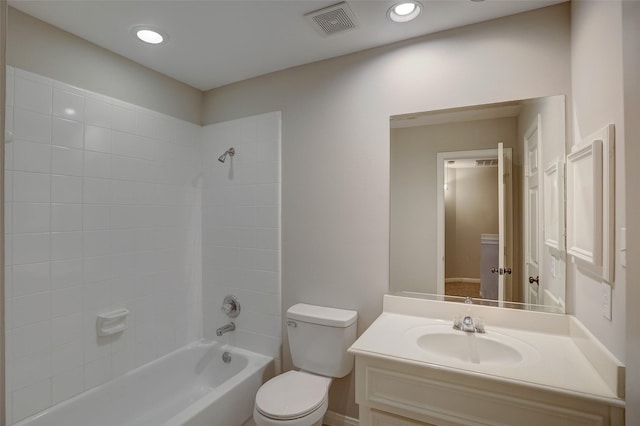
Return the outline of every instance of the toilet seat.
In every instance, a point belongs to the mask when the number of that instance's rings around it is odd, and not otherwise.
[[[264,416],[276,420],[291,420],[306,416],[326,404],[328,396],[328,389],[333,379],[299,371],[290,371],[273,378],[260,387],[256,396],[255,409]]]

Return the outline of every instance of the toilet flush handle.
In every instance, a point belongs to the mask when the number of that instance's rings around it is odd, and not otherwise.
[[[288,326],[291,327],[295,328],[297,327],[297,323],[296,322],[292,320],[288,320],[287,323]]]

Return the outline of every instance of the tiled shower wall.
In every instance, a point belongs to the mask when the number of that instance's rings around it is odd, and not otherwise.
[[[223,336],[222,340],[237,346],[276,358],[279,366],[281,337],[280,290],[280,156],[281,113],[274,112],[207,126],[203,128],[203,165],[204,171],[203,196],[203,274],[204,336],[216,340],[215,329],[230,321],[220,310],[225,294],[238,296],[241,306],[240,316],[233,320],[237,327],[236,331]],[[224,164],[216,159],[230,147],[235,147],[236,156],[227,158]]]
[[[7,417],[9,424],[113,378],[201,336],[202,318],[200,247],[201,243],[201,127],[11,67],[7,71],[7,129],[14,135],[6,144],[5,194],[6,198]],[[96,337],[96,314],[123,307],[129,309],[128,329],[118,336]],[[238,162],[247,154],[239,149]]]

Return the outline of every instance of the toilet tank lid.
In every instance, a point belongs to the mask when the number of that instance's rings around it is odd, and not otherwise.
[[[299,303],[289,308],[287,312],[287,318],[304,322],[335,327],[347,327],[354,323],[357,319],[358,313],[355,311],[326,307]]]

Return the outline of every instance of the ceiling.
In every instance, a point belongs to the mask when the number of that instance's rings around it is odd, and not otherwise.
[[[338,0],[120,0],[9,0],[10,6],[182,82],[201,90],[207,90],[268,73],[448,29],[497,18],[559,3],[565,0],[421,0],[424,7],[423,13],[414,21],[407,23],[394,23],[387,19],[386,12],[398,0],[349,0],[348,4],[358,20],[359,28],[324,37],[319,35],[304,17],[306,13],[335,4]],[[158,46],[147,45],[132,38],[131,27],[145,24],[162,30],[170,36],[168,43]]]
[[[480,120],[514,117],[518,116],[522,108],[522,104],[528,101],[525,100],[521,101],[515,101],[464,107],[442,110],[396,115],[390,117],[390,128],[403,128],[471,121]]]

